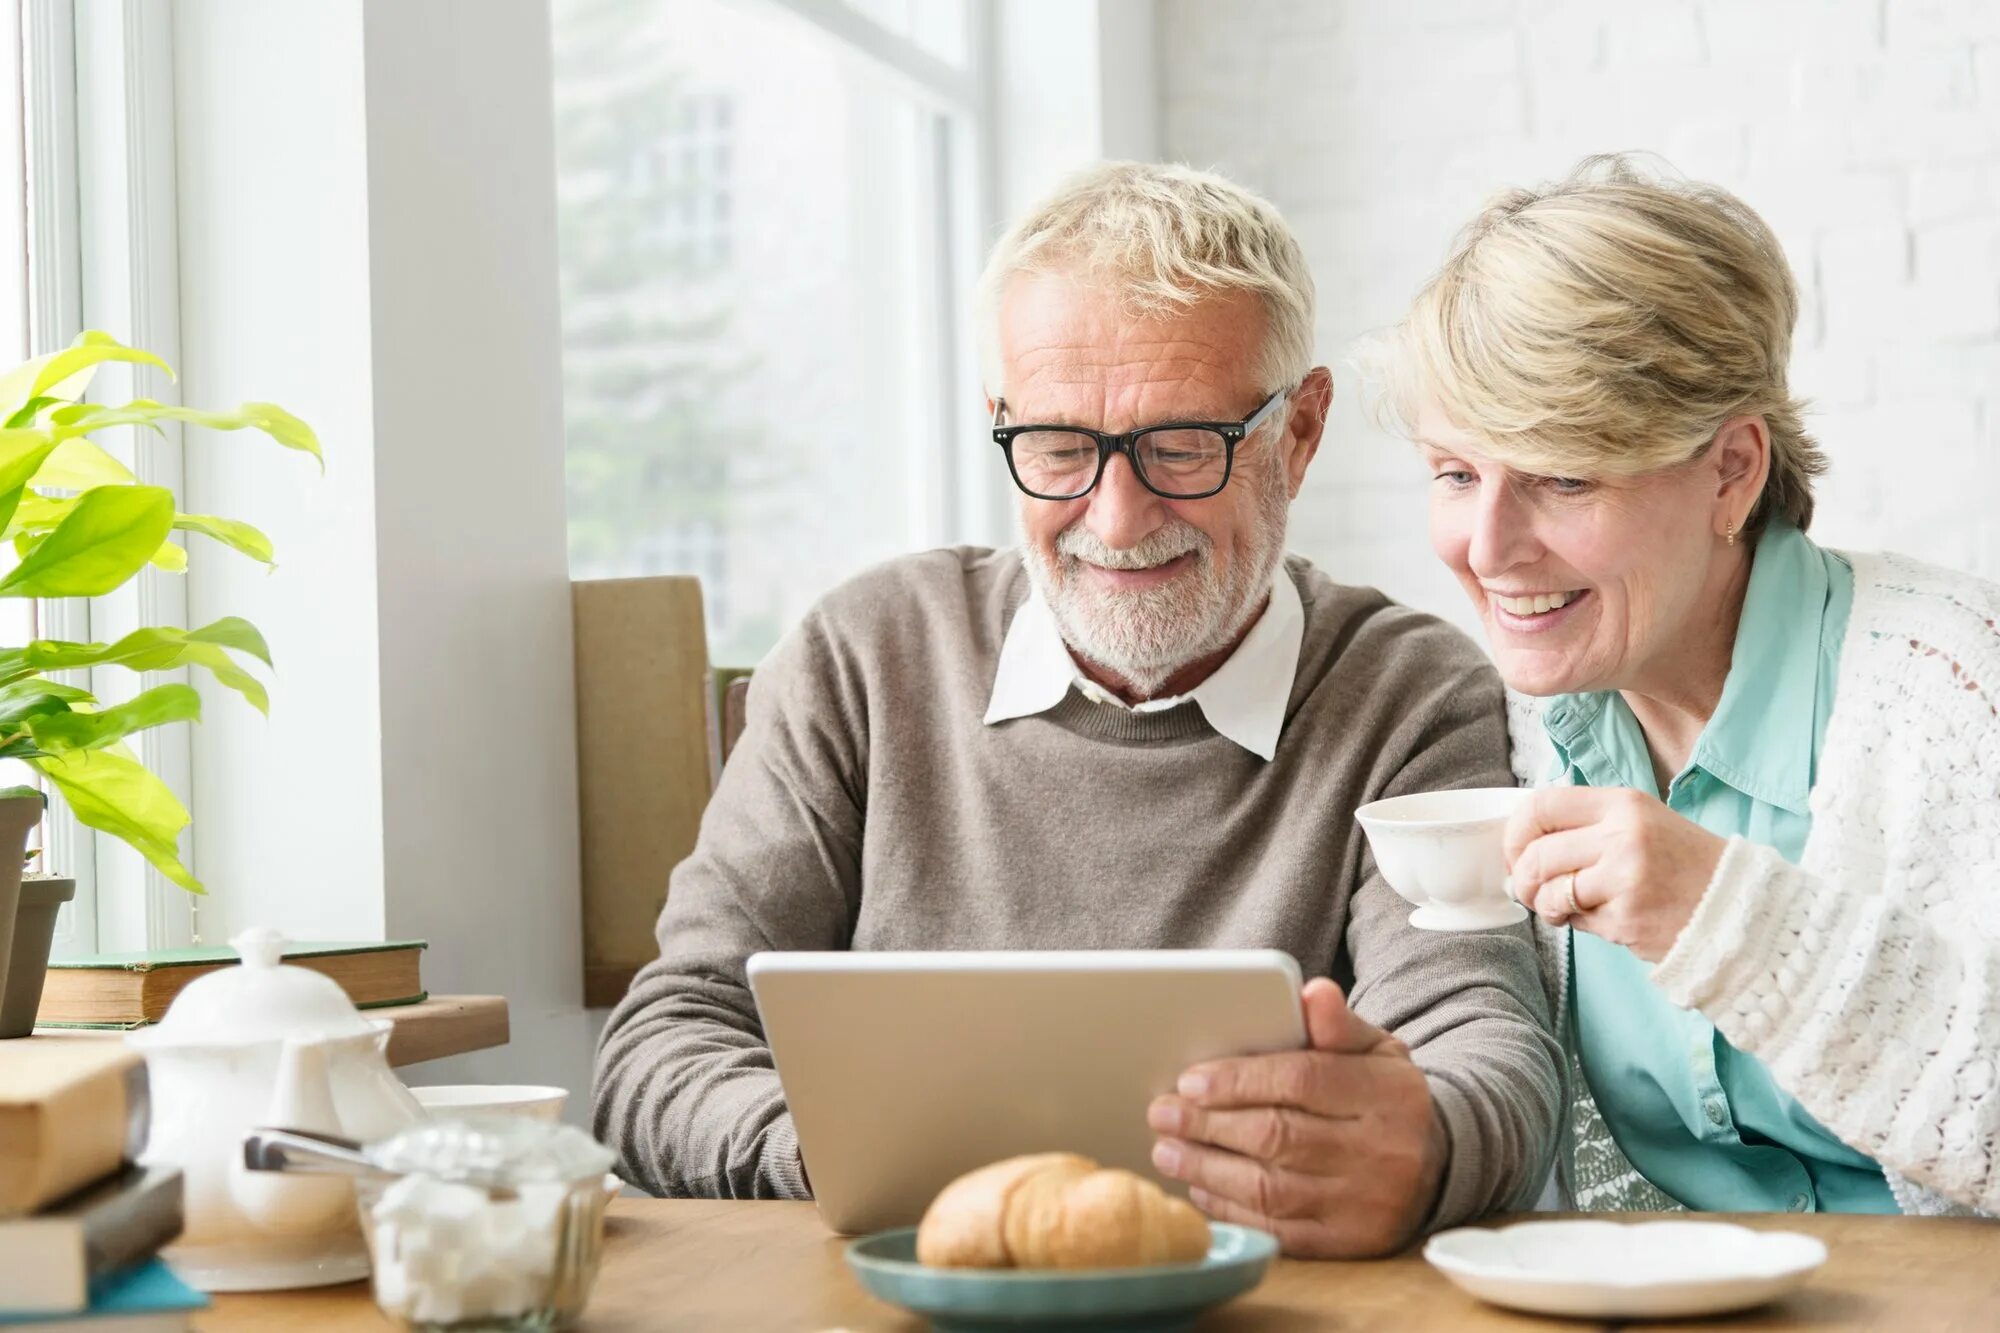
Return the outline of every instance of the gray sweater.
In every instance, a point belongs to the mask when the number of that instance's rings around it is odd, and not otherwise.
[[[1276,948],[1347,985],[1355,1012],[1406,1042],[1427,1077],[1452,1145],[1433,1228],[1531,1202],[1549,1161],[1559,1097],[1556,1048],[1528,929],[1464,934],[1424,933],[1375,871],[1352,811],[1374,798],[1440,787],[1511,786],[1502,684],[1476,648],[1457,631],[1368,590],[1338,586],[1296,557],[1286,563],[1305,607],[1305,634],[1277,754],[1268,763],[1211,730],[1195,703],[1144,714],[1089,701],[1074,690],[1052,711],[991,726],[982,723],[1006,629],[1029,588],[1017,553],[961,548],[902,558],[863,574],[827,596],[754,674],[745,729],[706,812],[695,852],[674,871],[657,931],[663,954],[642,970],[608,1022],[598,1051],[594,1122],[630,1182],[664,1195],[809,1198],[791,1121],[745,978],[746,957],[757,950]]]

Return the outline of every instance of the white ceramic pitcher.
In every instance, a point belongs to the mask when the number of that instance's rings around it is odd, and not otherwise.
[[[322,1286],[361,1278],[370,1271],[349,1180],[339,1177],[249,1172],[243,1165],[243,1138],[252,1129],[268,1126],[337,1134],[364,1141],[382,1138],[424,1117],[421,1108],[390,1070],[385,1053],[391,1023],[364,1018],[334,981],[309,969],[281,964],[282,935],[257,927],[231,939],[243,963],[199,978],[180,992],[159,1024],[126,1037],[146,1058],[152,1098],[152,1128],[141,1162],[173,1164],[185,1173],[185,1231],[163,1254],[182,1279],[208,1292]]]

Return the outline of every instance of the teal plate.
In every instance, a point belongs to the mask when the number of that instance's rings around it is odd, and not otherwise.
[[[929,1318],[940,1333],[988,1333],[993,1330],[1032,1329],[1047,1333],[1073,1329],[1077,1333],[1170,1333],[1191,1328],[1200,1313],[1253,1289],[1262,1280],[1279,1246],[1271,1235],[1251,1228],[1211,1223],[1211,1250],[1201,1262],[1139,1269],[1080,1271],[1021,1271],[930,1268],[915,1261],[916,1229],[891,1230],[854,1241],[846,1250],[846,1260],[862,1284],[875,1297]]]

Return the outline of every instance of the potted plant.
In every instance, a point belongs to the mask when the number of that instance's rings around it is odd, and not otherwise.
[[[0,598],[96,597],[117,589],[149,565],[174,574],[186,570],[186,550],[170,538],[175,531],[198,533],[268,565],[274,557],[270,541],[254,527],[228,518],[180,513],[170,490],[145,484],[88,437],[100,430],[174,420],[222,430],[257,429],[282,446],[322,458],[317,440],[306,424],[272,404],[247,403],[230,412],[208,412],[139,399],[119,406],[77,402],[97,366],[110,361],[150,364],[172,376],[163,360],[97,332],[84,332],[71,347],[24,363],[0,377],[0,536],[12,540],[18,562],[0,578]],[[198,667],[263,711],[269,704],[263,684],[244,667],[248,658],[271,664],[261,634],[246,621],[231,616],[199,628],[147,627],[106,645],[40,639],[18,646],[0,645],[0,758],[23,760],[63,797],[80,823],[123,839],[173,882],[196,894],[204,889],[178,857],[178,837],[190,816],[168,786],[139,762],[123,739],[148,728],[199,719],[200,696],[186,683],[155,684],[124,701],[102,707],[89,691],[51,679],[51,673],[108,665],[144,673]],[[71,881],[23,875],[27,834],[43,815],[44,793],[31,785],[0,790],[0,1039],[30,1031],[42,989],[57,909],[75,890]]]

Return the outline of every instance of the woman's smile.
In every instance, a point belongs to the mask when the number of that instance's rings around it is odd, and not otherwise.
[[[1486,590],[1486,601],[1492,622],[1500,629],[1517,634],[1539,634],[1549,632],[1574,619],[1579,607],[1589,599],[1589,589],[1508,595]]]

